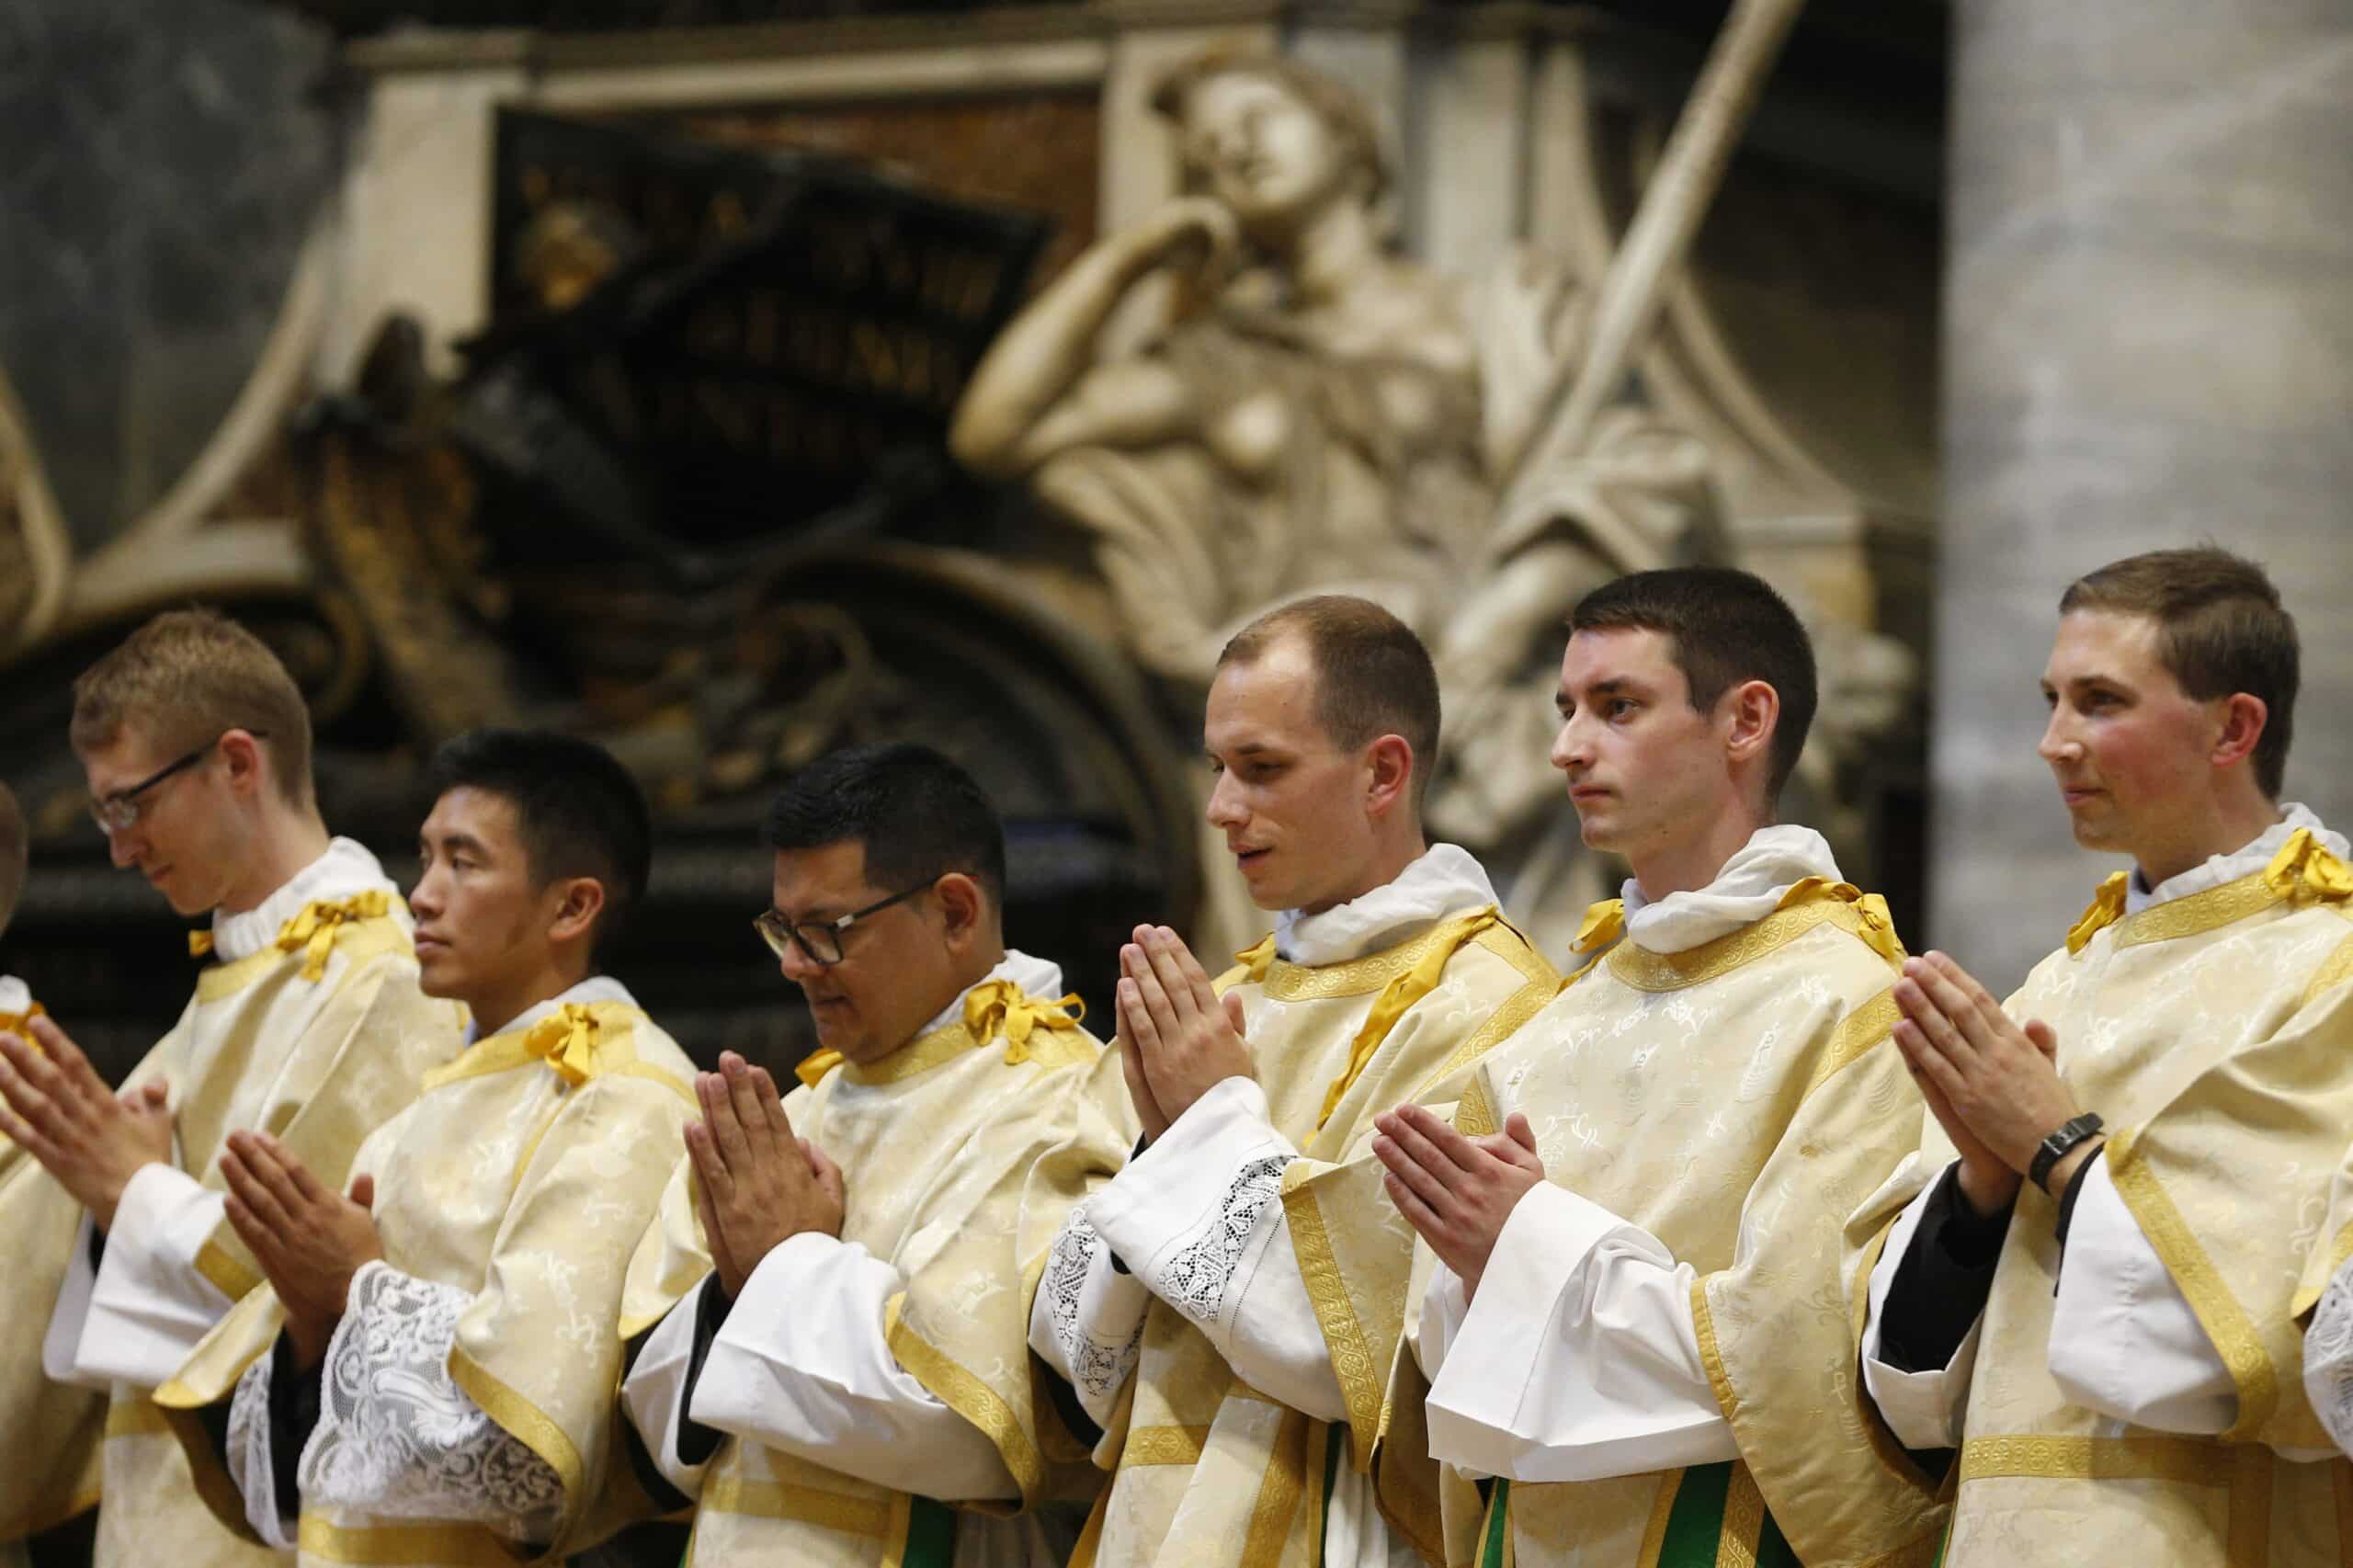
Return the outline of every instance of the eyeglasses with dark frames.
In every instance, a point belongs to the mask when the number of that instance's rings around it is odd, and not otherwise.
[[[937,879],[933,879],[832,920],[792,922],[772,907],[756,916],[753,925],[776,958],[783,959],[789,941],[818,966],[830,968],[842,961],[841,936],[856,923],[929,890]]]
[[[128,830],[139,821],[146,802],[139,798],[205,759],[235,728],[227,730],[140,782],[89,801],[90,813],[101,831],[111,835]],[[266,739],[268,732],[247,729],[244,733],[256,739]]]

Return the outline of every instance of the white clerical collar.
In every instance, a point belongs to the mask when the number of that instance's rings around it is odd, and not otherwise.
[[[2299,802],[2282,802],[2283,819],[2240,849],[2226,855],[2218,854],[2150,889],[2137,865],[2128,880],[2125,913],[2129,915],[2154,905],[2211,890],[2263,870],[2295,831],[2308,829],[2321,845],[2338,858],[2349,858],[2347,838],[2325,827],[2313,812]]]
[[[14,976],[0,975],[0,1014],[22,1015],[29,1009],[32,1002],[31,993],[26,983]]]
[[[1627,937],[1648,951],[1669,954],[1689,950],[1756,922],[1773,912],[1793,885],[1810,876],[1835,881],[1843,881],[1827,842],[1815,830],[1794,824],[1761,827],[1725,863],[1704,889],[1674,892],[1654,903],[1646,900],[1637,881],[1630,878],[1621,886]]]
[[[392,916],[409,932],[414,926],[397,899],[398,890],[370,851],[348,838],[335,837],[323,854],[288,880],[253,909],[236,915],[215,909],[212,919],[213,954],[222,962],[235,961],[263,950],[276,942],[283,925],[313,901],[338,901],[378,888],[393,896]]]
[[[497,1029],[484,1031],[478,1028],[478,1021],[470,1018],[465,1043],[472,1044],[477,1040],[527,1030],[566,1004],[611,1004],[635,1007],[634,997],[619,980],[604,975],[595,975],[577,983],[559,994],[534,1005]]]
[[[1290,908],[1278,914],[1275,933],[1277,953],[1288,961],[1312,967],[1347,961],[1409,939],[1448,915],[1497,903],[1497,896],[1484,870],[1468,851],[1448,843],[1432,846],[1388,884],[1311,915]]]
[[[932,1032],[961,1018],[965,998],[978,986],[997,980],[1010,980],[1027,995],[1058,1000],[1063,994],[1063,974],[1058,965],[1009,948],[1003,960],[973,985],[958,994],[955,999],[917,1030],[914,1039]]]

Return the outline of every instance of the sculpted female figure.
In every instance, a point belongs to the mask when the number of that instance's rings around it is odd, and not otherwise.
[[[1695,441],[1630,408],[1613,412],[1576,464],[1518,490],[1508,538],[1497,529],[1500,472],[1527,437],[1540,390],[1579,343],[1589,297],[1563,269],[1516,255],[1468,287],[1392,253],[1383,207],[1392,180],[1370,111],[1349,89],[1287,58],[1211,51],[1173,72],[1152,102],[1176,126],[1186,191],[1142,221],[1094,244],[1006,330],[976,371],[950,434],[956,456],[978,473],[1026,483],[1091,533],[1136,658],[1187,687],[1205,687],[1226,637],[1267,607],[1309,592],[1354,592],[1381,602],[1422,632],[1437,655],[1447,703],[1449,760],[1430,802],[1438,829],[1512,862],[1557,812],[1557,787],[1545,763],[1560,619],[1583,590],[1620,572],[1682,557],[1711,517],[1705,455]],[[1129,292],[1158,275],[1176,279],[1174,322],[1132,356],[1099,359],[1097,338]]]

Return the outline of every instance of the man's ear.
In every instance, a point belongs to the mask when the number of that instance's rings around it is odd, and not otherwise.
[[[1411,801],[1415,767],[1420,765],[1408,741],[1392,733],[1370,743],[1366,754],[1370,775],[1365,799],[1368,814],[1377,821]]]
[[[2218,767],[2234,765],[2252,756],[2268,726],[2268,705],[2256,695],[2241,692],[2221,699],[2222,726],[2210,752],[2210,764]]]
[[[1730,690],[1720,700],[1718,711],[1728,719],[1725,743],[1728,761],[1737,764],[1747,764],[1766,757],[1771,749],[1781,710],[1778,691],[1767,681],[1751,679]]]
[[[556,885],[557,898],[548,934],[551,943],[568,943],[586,938],[606,907],[606,893],[600,881],[592,877],[577,877],[563,880]]]
[[[227,775],[233,790],[240,794],[256,794],[267,786],[267,758],[258,740],[247,731],[238,727],[224,733],[218,743],[218,749],[227,766]]]
[[[960,949],[980,937],[986,921],[989,904],[986,893],[975,878],[959,870],[943,874],[932,887],[943,914],[945,936],[952,949]]]

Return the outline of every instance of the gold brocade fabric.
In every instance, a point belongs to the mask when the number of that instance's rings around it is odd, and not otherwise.
[[[1929,1562],[1944,1517],[1925,1478],[1859,1416],[1858,1369],[1842,1285],[1841,1223],[1917,1146],[1924,1110],[1893,1040],[1893,932],[1850,886],[1816,881],[1762,920],[1684,954],[1629,952],[1627,943],[1480,1064],[1456,1118],[1463,1131],[1483,1135],[1522,1112],[1534,1127],[1549,1179],[1648,1232],[1699,1275],[1692,1313],[1712,1388],[1742,1453],[1722,1503],[1701,1524],[1706,1562],[1756,1562],[1768,1512],[1801,1562],[1817,1565]],[[1686,1471],[1665,1471],[1578,1483],[1511,1485],[1501,1560],[1538,1568],[1645,1568],[1658,1560],[1668,1507]],[[1381,1501],[1392,1520],[1422,1522],[1419,1544],[1431,1561],[1462,1564],[1477,1559],[1483,1503],[1468,1476],[1430,1461],[1419,1411],[1429,1386],[1409,1346],[1400,1350],[1391,1395],[1400,1420],[1380,1460]],[[1434,1263],[1425,1245],[1417,1249],[1416,1297]],[[1673,960],[1676,975],[1634,962]]]
[[[1366,1470],[1389,1419],[1383,1387],[1405,1316],[1414,1238],[1381,1190],[1380,1162],[1369,1148],[1374,1115],[1413,1099],[1448,1112],[1481,1058],[1552,999],[1560,977],[1509,926],[1493,921],[1461,940],[1462,922],[1486,912],[1461,911],[1415,939],[1350,962],[1309,968],[1268,958],[1256,981],[1248,965],[1219,982],[1242,995],[1253,1055],[1276,1129],[1303,1153],[1284,1173],[1282,1199],[1290,1236],[1350,1416],[1330,1425],[1282,1408],[1238,1381],[1207,1337],[1165,1301],[1148,1307],[1138,1369],[1096,1459],[1115,1468],[1110,1490],[1083,1539],[1073,1567],[1311,1568],[1322,1556],[1328,1469]],[[1404,1010],[1325,1115],[1331,1083],[1349,1071],[1366,1019],[1394,980],[1415,973],[1435,947],[1448,950],[1435,985]]]
[[[679,1130],[692,1111],[692,1065],[674,1041],[634,1006],[599,1002],[559,1019],[590,1037],[586,1077],[573,1083],[562,1044],[544,1054],[526,1030],[483,1039],[424,1076],[421,1097],[367,1141],[353,1166],[376,1177],[375,1218],[388,1265],[413,1277],[472,1292],[447,1367],[459,1390],[546,1462],[564,1484],[564,1509],[549,1557],[584,1549],[608,1523],[596,1510],[616,1459],[614,1394],[620,1378],[622,1295],[630,1259],[653,1218],[664,1181],[684,1150]],[[335,1514],[306,1499],[301,1525],[301,1562],[425,1565],[519,1560],[525,1552],[477,1525]],[[215,1506],[239,1507],[189,1411],[228,1399],[246,1367],[271,1346],[283,1315],[267,1285],[248,1297],[202,1344],[178,1379],[158,1393]]]
[[[2130,1428],[2069,1403],[2048,1370],[2058,1257],[2055,1201],[2029,1185],[2020,1194],[1986,1308],[1966,1411],[1953,1530],[1944,1562],[1961,1568],[2037,1561],[2050,1550],[2052,1522],[2064,1517],[2071,1559],[2155,1568],[2331,1564],[2353,1559],[2353,1473],[2344,1463],[2290,1463],[2276,1449],[2330,1448],[2302,1392],[2298,1286],[2324,1236],[2333,1176],[2353,1135],[2353,922],[2326,852],[2295,843],[2265,873],[2142,910],[2045,959],[2005,1006],[2015,1018],[2043,1017],[2057,1033],[2060,1068],[2078,1103],[2104,1116],[2112,1136],[2103,1157],[2117,1191],[2192,1308],[2238,1387],[2237,1422],[2219,1438],[2186,1437]],[[1913,1172],[1856,1217],[1856,1237],[1881,1236],[1894,1213],[1951,1155],[1934,1125]],[[1876,1245],[1867,1248],[1848,1290],[1862,1291]]]
[[[324,1180],[340,1185],[366,1135],[413,1100],[420,1074],[458,1050],[462,1028],[456,1008],[423,996],[410,941],[394,918],[388,889],[382,914],[342,923],[316,977],[305,978],[309,952],[271,949],[203,971],[184,1016],[125,1081],[125,1087],[159,1080],[170,1085],[182,1166],[210,1188],[222,1186],[216,1161],[228,1132],[245,1127],[270,1131]],[[103,1426],[102,1509],[96,1560],[102,1567],[153,1563],[157,1540],[172,1541],[172,1562],[206,1568],[278,1561],[222,1528],[197,1496],[188,1468],[144,1392],[119,1386],[108,1400],[40,1381],[40,1346],[80,1216],[78,1208],[39,1168],[0,1158],[0,1244],[13,1261],[0,1275],[7,1344],[0,1347],[0,1454],[42,1457],[45,1462],[0,1465],[0,1520],[63,1517],[99,1478],[80,1472],[88,1441]],[[246,1295],[260,1276],[226,1223],[199,1255],[199,1269],[232,1301]]]
[[[821,1146],[843,1171],[847,1206],[841,1235],[897,1269],[905,1285],[881,1325],[899,1366],[992,1439],[1027,1504],[1087,1498],[1101,1478],[1060,1423],[1027,1345],[1032,1296],[1050,1245],[1074,1207],[1119,1170],[1138,1132],[1118,1059],[1078,1027],[1070,1002],[1029,997],[998,981],[969,992],[962,1017],[983,1023],[985,1034],[955,1022],[860,1070],[840,1065],[785,1098],[794,1133]],[[711,1461],[702,1484],[690,1563],[792,1563],[798,1568],[895,1568],[910,1560],[909,1529],[915,1499],[775,1449],[730,1437]],[[631,1329],[648,1324],[709,1270],[684,1162],[664,1197],[661,1221],[638,1248],[625,1314]],[[1036,1561],[1034,1519],[972,1511],[955,1516],[957,1537],[978,1536],[970,1562]]]

